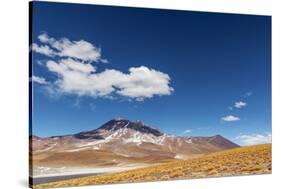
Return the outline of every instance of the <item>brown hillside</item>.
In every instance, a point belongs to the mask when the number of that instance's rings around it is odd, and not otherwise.
[[[156,181],[164,180],[183,179],[201,178],[210,177],[243,175],[256,174],[266,174],[271,173],[272,166],[271,163],[271,144],[263,144],[265,145],[260,145],[245,147],[241,147],[229,150],[226,150],[209,154],[202,157],[189,160],[176,161],[155,166],[116,173],[104,175],[94,176],[68,180],[45,184],[34,186],[41,188],[57,187],[74,186],[78,186],[98,184],[126,183],[131,182]]]

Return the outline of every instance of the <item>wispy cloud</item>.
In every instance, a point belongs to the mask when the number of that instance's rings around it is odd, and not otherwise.
[[[231,106],[228,107],[229,110],[233,110],[233,107]]]
[[[236,141],[242,145],[251,145],[267,143],[271,143],[272,139],[272,135],[269,133],[265,133],[267,134],[256,134],[244,135],[240,135],[235,138],[235,142]]]
[[[221,118],[222,121],[229,122],[233,122],[241,120],[239,119],[241,118],[232,115],[228,115],[226,116]]]
[[[193,131],[189,129],[186,129],[183,133],[185,134],[190,133]]]
[[[250,92],[246,92],[243,96],[245,98],[252,96],[253,93],[249,91]]]
[[[241,101],[237,101],[239,102],[235,102],[234,107],[237,108],[242,108],[248,105],[246,104],[248,103]]]
[[[81,106],[81,99],[78,97],[77,97],[74,104],[73,105],[74,107],[79,109]]]
[[[239,109],[247,106],[247,103],[245,101],[239,100],[241,101],[234,102],[234,105],[228,107],[229,110],[233,110],[234,108],[238,108]],[[246,98],[247,98],[251,96],[252,96],[252,92],[248,92],[246,93],[241,97]]]
[[[48,83],[45,78],[37,76],[32,76],[31,80],[36,83],[41,84],[43,85],[48,84]]]

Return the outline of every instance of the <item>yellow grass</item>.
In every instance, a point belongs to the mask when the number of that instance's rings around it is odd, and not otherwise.
[[[103,175],[93,176],[80,178],[61,181],[46,184],[36,185],[33,187],[38,188],[60,187],[73,186],[78,186],[98,184],[126,183],[131,182],[156,181],[164,180],[183,179],[203,178],[210,177],[227,176],[271,173],[271,144],[265,144],[263,145],[259,145],[246,147],[242,147],[213,153],[206,155],[202,157],[189,160],[174,161],[170,163],[166,163],[159,165],[122,172]]]

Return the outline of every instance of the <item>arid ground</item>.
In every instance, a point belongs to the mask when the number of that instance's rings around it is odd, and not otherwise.
[[[271,148],[271,144],[265,144],[263,145],[259,145],[237,148],[208,154],[202,157],[186,160],[177,160],[159,165],[116,173],[72,179],[33,186],[37,188],[62,187],[71,186],[98,185],[99,184],[128,183],[150,181],[172,180],[179,179],[189,179],[213,177],[226,176],[251,175],[254,174],[270,174],[272,169]]]

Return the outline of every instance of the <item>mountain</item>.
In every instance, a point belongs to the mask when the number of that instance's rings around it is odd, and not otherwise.
[[[107,122],[97,129],[90,131],[82,132],[75,135],[73,135],[77,138],[82,139],[104,139],[103,136],[104,133],[106,135],[107,132],[111,133],[122,130],[128,130],[128,129],[145,134],[150,134],[158,137],[163,135],[163,133],[158,130],[148,126],[143,123],[144,122],[138,121],[132,122],[128,120],[120,118],[116,118],[118,119],[114,119]]]
[[[35,166],[100,166],[100,167],[124,164],[143,163],[159,163],[179,159],[187,159],[212,152],[239,147],[238,145],[219,135],[208,137],[198,137],[176,136],[164,133],[140,121],[132,121],[121,118],[116,118],[107,122],[98,128],[93,130],[81,132],[73,135],[55,136],[44,138],[32,136],[32,142],[33,160]]]

